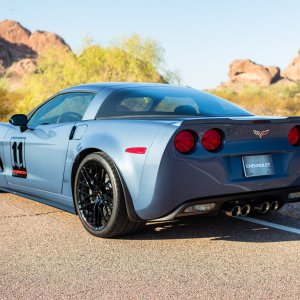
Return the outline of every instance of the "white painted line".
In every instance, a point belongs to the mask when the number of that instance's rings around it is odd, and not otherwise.
[[[280,230],[289,232],[294,233],[300,235],[300,229],[295,228],[286,226],[273,223],[256,219],[249,217],[236,217],[240,220],[242,220],[253,223],[265,226],[272,228],[278,229]]]

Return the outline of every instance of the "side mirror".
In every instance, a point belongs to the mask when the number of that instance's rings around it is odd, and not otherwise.
[[[22,132],[26,130],[27,128],[28,119],[26,115],[22,114],[16,114],[12,116],[11,116],[9,120],[9,123],[15,126],[19,126]]]

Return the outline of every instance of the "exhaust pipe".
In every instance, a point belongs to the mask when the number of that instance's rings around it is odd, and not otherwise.
[[[236,217],[240,215],[241,215],[242,210],[240,206],[235,206],[231,208],[229,208],[224,210],[225,215],[232,217]]]
[[[278,210],[279,208],[279,202],[278,201],[274,201],[270,203],[270,207],[269,210],[270,212],[274,212]]]
[[[265,202],[260,205],[254,207],[255,210],[261,213],[267,213],[270,209],[270,204],[269,202]]]
[[[241,209],[241,214],[242,216],[246,216],[250,213],[251,209],[251,206],[248,204],[244,205]]]

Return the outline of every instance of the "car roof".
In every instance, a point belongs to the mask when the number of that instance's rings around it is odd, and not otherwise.
[[[96,83],[84,84],[71,87],[68,88],[61,91],[60,92],[60,93],[73,92],[81,92],[79,91],[86,92],[94,92],[96,93],[105,88],[117,89],[128,88],[133,87],[131,88],[140,87],[154,87],[152,86],[159,87],[163,87],[167,86],[169,87],[173,86],[174,87],[179,87],[177,86],[168,84],[156,83],[142,83],[122,82],[110,82],[106,83]]]

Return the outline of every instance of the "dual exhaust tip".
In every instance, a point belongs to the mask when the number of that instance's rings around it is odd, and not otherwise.
[[[224,212],[227,216],[234,217],[243,216],[247,216],[251,211],[252,210],[262,213],[274,212],[278,210],[279,208],[279,203],[278,201],[275,201],[271,202],[263,202],[262,204],[252,207],[248,204],[241,206],[237,205],[230,208],[225,209]]]
[[[251,206],[248,204],[247,204],[243,206],[238,206],[238,205],[231,208],[226,209],[224,212],[227,216],[233,217],[242,216],[246,216],[250,213],[251,209]]]

